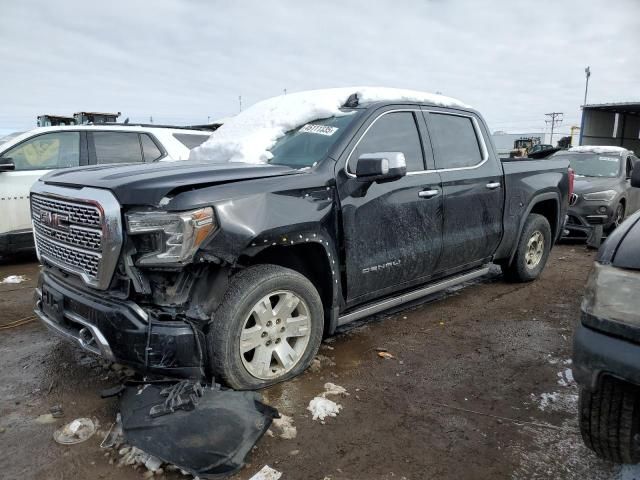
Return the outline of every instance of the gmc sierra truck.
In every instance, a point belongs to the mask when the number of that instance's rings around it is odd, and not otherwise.
[[[219,379],[235,389],[257,389],[298,375],[311,363],[323,337],[332,334],[340,326],[485,275],[492,264],[500,265],[507,280],[525,282],[539,277],[553,245],[562,233],[571,191],[571,178],[567,160],[499,159],[484,120],[478,112],[461,104],[439,101],[437,96],[398,94],[396,98],[385,89],[386,99],[360,93],[345,96],[333,116],[317,114],[309,120],[286,120],[292,105],[309,105],[305,92],[268,100],[269,108],[253,115],[251,107],[232,119],[202,145],[198,160],[171,164],[96,166],[52,172],[34,185],[30,198],[37,250],[42,265],[35,312],[50,329],[95,353],[144,372],[169,376]],[[259,163],[237,162],[230,152],[228,162],[220,161],[220,148],[207,150],[206,145],[228,139],[225,149],[245,143],[249,152],[256,141],[272,134],[278,121],[283,125]],[[266,110],[276,117],[255,126]],[[206,161],[207,152],[218,152],[216,161]]]

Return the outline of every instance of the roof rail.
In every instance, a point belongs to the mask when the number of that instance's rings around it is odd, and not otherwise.
[[[90,123],[86,125],[99,126],[112,126],[135,127],[160,128],[188,130],[214,131],[221,126],[221,124],[199,125],[188,126],[180,125],[181,126],[176,125],[154,124],[136,123],[107,122],[103,123]]]

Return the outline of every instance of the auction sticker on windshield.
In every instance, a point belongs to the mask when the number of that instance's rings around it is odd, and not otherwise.
[[[329,136],[333,135],[338,129],[337,127],[313,124],[306,124],[298,131],[305,133],[311,133]]]

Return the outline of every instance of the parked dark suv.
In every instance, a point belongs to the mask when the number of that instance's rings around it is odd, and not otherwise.
[[[583,146],[556,153],[552,158],[568,159],[575,174],[574,192],[570,200],[569,215],[564,238],[587,239],[597,225],[602,225],[604,233],[608,233],[620,225],[626,216],[640,208],[640,190],[632,187],[630,181],[633,168],[638,160],[632,152],[624,148],[604,146]]]
[[[581,320],[574,335],[573,374],[580,387],[580,426],[584,442],[600,456],[611,461],[623,463],[635,463],[640,461],[640,212],[636,212],[616,229],[602,246],[589,279],[581,309]],[[640,169],[635,169],[632,184],[640,188]]]

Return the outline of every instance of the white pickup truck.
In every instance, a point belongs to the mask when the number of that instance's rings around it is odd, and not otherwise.
[[[212,132],[204,130],[127,125],[105,125],[46,126],[0,140],[0,220],[0,256],[23,250],[32,249],[34,245],[29,207],[29,194],[32,184],[50,170],[71,167],[106,164],[187,160],[191,150],[208,139]]]

